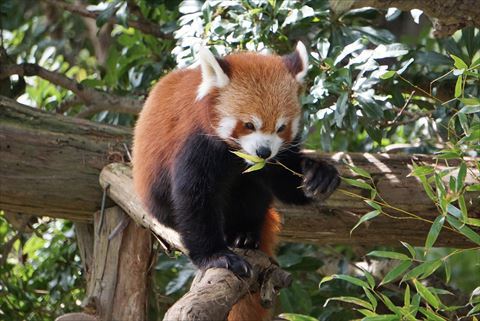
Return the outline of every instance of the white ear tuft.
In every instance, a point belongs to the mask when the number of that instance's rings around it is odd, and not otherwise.
[[[298,54],[301,62],[302,68],[295,76],[296,80],[299,82],[303,82],[305,76],[306,76],[308,69],[308,53],[306,48],[304,44],[300,41],[299,40],[296,47],[296,51]]]
[[[199,100],[206,96],[210,90],[214,87],[221,88],[226,86],[230,81],[227,75],[224,71],[215,57],[207,48],[201,47],[198,53],[199,61],[201,68],[202,81],[198,89],[197,100]]]

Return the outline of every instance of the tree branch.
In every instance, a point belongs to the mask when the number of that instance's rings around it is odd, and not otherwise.
[[[128,19],[126,22],[127,26],[137,29],[146,34],[149,34],[162,39],[173,39],[173,35],[169,33],[165,33],[160,30],[160,26],[150,22],[146,21],[139,21]],[[58,7],[66,11],[85,17],[93,19],[97,19],[101,12],[90,11],[85,7],[77,4],[73,4],[67,3],[63,1],[57,0],[42,0],[45,2]],[[112,16],[106,21],[113,24],[121,24],[116,17]]]
[[[458,30],[468,26],[480,27],[480,7],[477,0],[451,0],[447,1],[443,0],[411,0],[407,1],[403,0],[357,0],[353,1],[337,0],[330,0],[331,7],[336,11],[345,11],[356,8],[371,7],[381,9],[387,9],[393,7],[397,8],[403,11],[408,11],[414,9],[422,10],[432,20],[434,29],[434,35],[437,37],[446,37],[451,35]]]
[[[87,110],[80,113],[79,116],[88,117],[100,111],[105,110],[113,111],[122,113],[137,114],[141,109],[143,105],[143,99],[136,99],[123,96],[119,96],[97,90],[83,85],[57,72],[50,71],[36,64],[25,63],[17,65],[13,64],[4,65],[0,65],[0,79],[8,77],[12,75],[27,76],[37,76],[59,86],[69,90],[76,94],[83,103],[88,106]]]

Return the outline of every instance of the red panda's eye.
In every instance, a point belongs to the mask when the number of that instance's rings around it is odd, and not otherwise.
[[[250,130],[255,130],[255,125],[254,127],[253,123],[249,122],[247,122],[244,124],[245,128],[246,128]]]
[[[286,126],[285,125],[281,125],[277,130],[277,133],[280,133],[285,130]]]

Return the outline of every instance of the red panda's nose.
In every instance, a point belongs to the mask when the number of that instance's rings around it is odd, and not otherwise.
[[[259,147],[256,151],[257,156],[258,156],[263,159],[267,159],[271,154],[271,149],[267,147],[261,146],[263,147]]]

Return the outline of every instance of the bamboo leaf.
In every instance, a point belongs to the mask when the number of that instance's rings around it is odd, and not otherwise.
[[[389,251],[373,251],[369,253],[366,255],[373,256],[387,258],[395,259],[400,260],[410,260],[410,258],[406,255],[401,253]]]
[[[429,250],[434,244],[437,239],[440,232],[444,224],[445,220],[445,216],[438,216],[433,223],[427,236],[427,238],[425,244],[425,252]]]
[[[357,179],[358,180],[353,179],[345,178],[342,177],[342,181],[343,180],[350,185],[364,189],[372,190],[373,188],[368,184],[361,180]]]
[[[462,86],[463,78],[461,74],[460,76],[458,76],[455,87],[455,98],[457,98],[461,96],[462,94]],[[471,107],[469,106],[466,106],[463,108],[467,107]]]
[[[457,230],[462,234],[473,242],[479,245],[480,245],[480,235],[467,226],[463,224],[458,220],[452,216],[448,215],[450,216],[447,216],[447,220],[450,225]]]
[[[360,225],[365,222],[381,214],[381,211],[377,210],[375,210],[370,212],[369,212],[361,217],[354,227],[350,230],[350,234]]]
[[[440,307],[440,303],[436,296],[426,287],[420,282],[414,278],[413,282],[415,286],[417,291],[423,299],[427,302],[432,306],[437,309]]]
[[[329,302],[334,301],[338,301],[355,304],[356,305],[361,306],[367,309],[372,310],[374,310],[373,309],[372,305],[368,302],[364,300],[355,297],[347,296],[341,296],[339,297],[334,297],[327,299],[324,305],[324,306],[328,305]]]
[[[397,278],[405,272],[412,265],[412,261],[403,261],[393,269],[387,273],[387,274],[381,282],[380,285],[383,285],[391,282]]]
[[[459,69],[468,69],[468,66],[462,59],[455,55],[451,54],[450,53],[450,57],[454,60],[454,66]]]
[[[265,167],[266,163],[264,162],[260,162],[262,163],[257,163],[248,168],[244,171],[243,172],[243,173],[247,173],[259,170]]]

